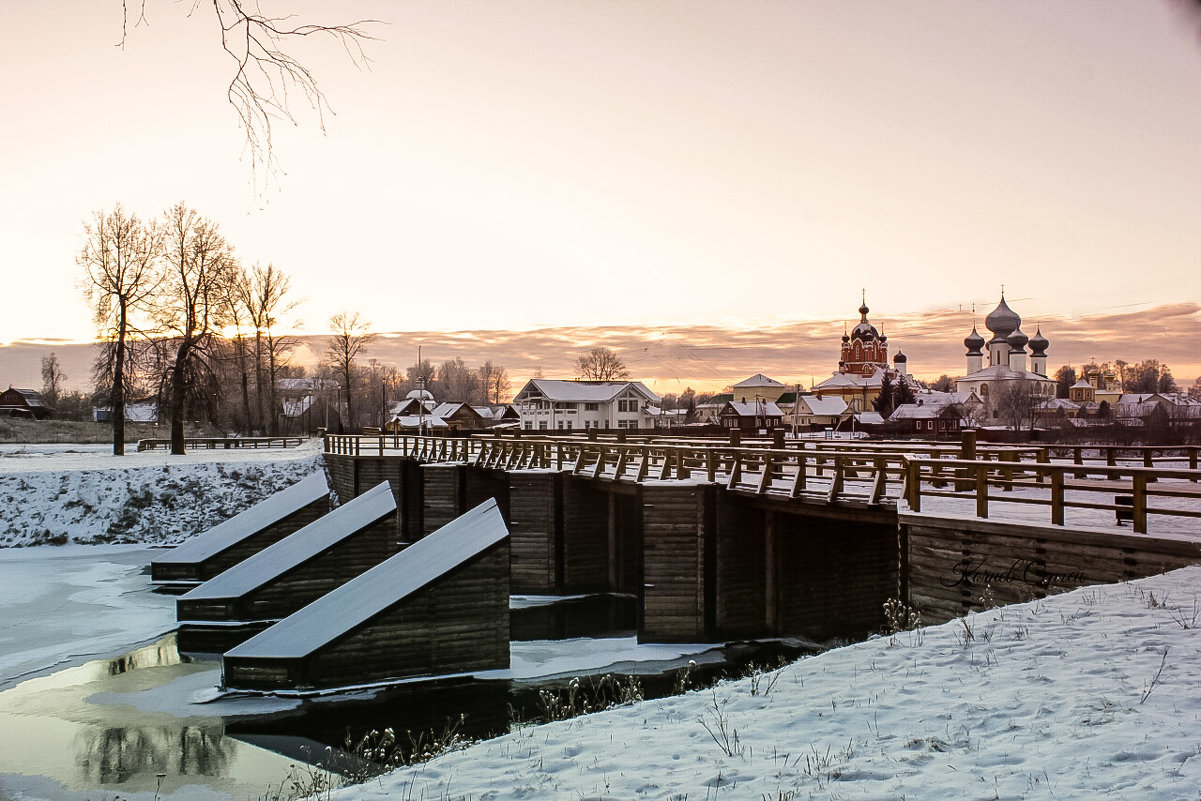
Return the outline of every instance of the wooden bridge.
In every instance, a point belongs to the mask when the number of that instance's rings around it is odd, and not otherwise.
[[[511,581],[515,593],[624,592],[638,595],[640,603],[639,636],[645,640],[703,641],[789,634],[825,639],[879,630],[885,601],[896,597],[919,608],[927,622],[949,618],[979,607],[985,595],[999,603],[1014,602],[1086,584],[1133,578],[1201,560],[1201,481],[1196,448],[1116,448],[978,445],[970,431],[960,443],[805,440],[729,443],[715,440],[500,436],[454,438],[392,435],[326,437],[326,459],[334,491],[345,501],[386,479],[397,497],[399,539],[414,542],[487,498],[495,498],[511,531]]]

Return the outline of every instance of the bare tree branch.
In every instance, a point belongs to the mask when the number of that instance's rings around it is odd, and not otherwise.
[[[253,170],[257,176],[260,167],[269,177],[278,167],[273,146],[273,121],[283,118],[295,125],[299,124],[292,107],[293,94],[298,93],[316,115],[320,129],[325,132],[325,114],[334,112],[311,70],[286,50],[287,44],[312,37],[330,37],[339,43],[356,66],[369,67],[370,61],[363,48],[363,42],[376,39],[367,32],[369,26],[383,23],[379,20],[364,19],[342,24],[298,23],[290,16],[273,16],[263,13],[259,0],[192,0],[189,18],[203,5],[210,5],[220,32],[221,47],[233,62],[233,74],[227,85],[226,95],[245,133]],[[131,0],[122,0],[122,35],[119,46],[124,48],[128,36]],[[149,23],[146,16],[146,0],[139,0],[136,26]]]

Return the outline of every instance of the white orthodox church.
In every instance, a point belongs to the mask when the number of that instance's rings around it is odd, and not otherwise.
[[[967,375],[955,381],[958,392],[975,392],[984,405],[986,415],[990,418],[998,417],[998,402],[1008,388],[1014,386],[1016,382],[1025,382],[1034,397],[1050,399],[1055,396],[1056,382],[1047,376],[1047,350],[1049,343],[1039,328],[1032,339],[1021,331],[1021,318],[1006,304],[1003,292],[999,304],[985,319],[985,326],[994,335],[987,343],[974,326],[971,333],[964,341],[967,352]],[[983,349],[986,345],[989,364],[985,366]]]

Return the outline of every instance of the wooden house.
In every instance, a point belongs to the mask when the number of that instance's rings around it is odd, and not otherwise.
[[[151,563],[151,580],[153,584],[180,587],[194,586],[210,579],[227,569],[311,523],[330,511],[329,490],[324,472],[317,472],[171,550]]]
[[[329,592],[396,553],[396,504],[388,482],[384,482],[186,593],[177,600],[178,638],[181,651],[222,651]]]
[[[380,564],[222,655],[224,683],[229,690],[305,690],[377,683],[404,678],[506,668],[509,664],[509,534],[495,499],[490,499]]]
[[[11,386],[0,394],[0,416],[23,417],[35,419],[43,419],[51,416],[51,409],[46,406],[40,393],[32,389],[14,388]]]
[[[721,426],[726,429],[735,429],[747,434],[769,433],[782,425],[783,412],[775,402],[730,400],[725,403],[718,416]]]
[[[466,431],[479,431],[488,427],[488,423],[476,408],[464,403],[443,402],[434,408],[430,414],[446,422],[450,434]]]

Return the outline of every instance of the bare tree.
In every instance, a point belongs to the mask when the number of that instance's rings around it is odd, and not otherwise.
[[[231,317],[229,284],[236,279],[237,267],[231,248],[220,234],[217,226],[180,202],[164,214],[165,272],[153,313],[158,324],[164,350],[163,393],[167,400],[171,424],[171,454],[185,454],[184,424],[190,412],[204,408],[212,418],[217,400],[214,341]]]
[[[52,408],[57,406],[62,389],[62,383],[67,378],[55,353],[51,352],[48,356],[43,356],[41,360],[41,373],[43,381],[42,397],[44,402]]]
[[[1024,378],[1014,380],[1006,382],[998,392],[996,403],[996,409],[1001,418],[1015,431],[1033,430],[1036,411],[1043,403],[1043,399],[1038,393],[1037,383]]]
[[[124,455],[125,400],[135,374],[135,351],[131,342],[142,332],[137,321],[162,280],[160,258],[162,241],[160,231],[154,223],[145,224],[135,215],[126,213],[118,203],[111,212],[96,211],[90,224],[85,224],[85,244],[76,262],[86,271],[82,288],[93,309],[98,336],[102,343],[96,366],[97,388],[107,394],[111,413],[113,454]]]
[[[502,398],[509,398],[511,393],[511,384],[505,367],[500,365],[493,365],[491,361],[486,361],[480,369],[481,382],[484,389],[485,403],[499,404],[503,403]]]
[[[609,348],[594,348],[588,354],[578,357],[576,364],[576,371],[578,376],[586,380],[608,381],[625,379],[629,378],[629,372],[621,358]]]
[[[272,138],[273,119],[283,119],[298,125],[293,109],[294,98],[301,97],[316,115],[321,131],[325,131],[325,113],[332,112],[326,97],[310,69],[287,51],[289,44],[317,38],[331,38],[344,49],[354,64],[364,66],[370,62],[363,49],[364,42],[375,38],[367,33],[368,26],[381,24],[379,20],[366,19],[340,24],[300,23],[291,16],[270,16],[263,14],[256,0],[192,0],[190,14],[205,5],[210,6],[220,32],[221,48],[233,62],[232,75],[226,87],[226,96],[245,132],[253,166],[270,175],[276,167]],[[125,47],[132,15],[134,27],[147,23],[147,0],[122,0],[123,20],[121,46]]]
[[[244,300],[255,332],[255,369],[259,416],[266,424],[271,434],[277,433],[280,408],[277,395],[277,383],[279,371],[286,363],[286,355],[295,345],[295,338],[279,332],[282,317],[294,311],[299,302],[288,299],[290,279],[271,263],[264,267],[257,265],[248,273]],[[264,404],[269,411],[264,413]]]
[[[367,351],[368,347],[375,337],[370,331],[370,323],[361,319],[359,314],[343,311],[333,315],[329,322],[333,332],[328,341],[326,356],[328,363],[341,380],[345,391],[347,414],[347,425],[353,429],[356,425],[354,411],[354,405],[356,360]]]
[[[438,372],[438,381],[443,394],[442,399],[446,401],[461,402],[471,404],[479,403],[482,395],[480,382],[478,374],[469,368],[461,358],[444,361]]]

